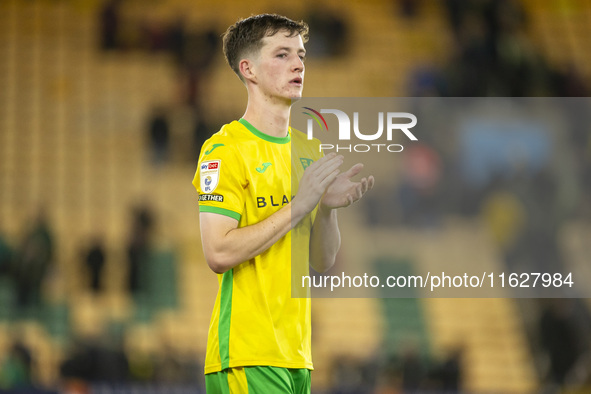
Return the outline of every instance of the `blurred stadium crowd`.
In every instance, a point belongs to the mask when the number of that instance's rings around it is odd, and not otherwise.
[[[190,184],[201,143],[224,123],[241,115],[245,94],[222,61],[220,35],[236,18],[260,12],[276,12],[308,21],[311,29],[306,94],[312,96],[502,97],[587,97],[591,80],[588,52],[591,34],[591,5],[573,0],[393,0],[305,2],[289,5],[260,0],[248,4],[227,0],[214,5],[204,1],[164,0],[7,0],[0,3],[0,361],[0,390],[15,392],[119,393],[126,392],[178,393],[203,391],[202,361],[207,328],[217,282],[204,263],[199,244],[196,199]],[[542,268],[559,271],[588,262],[591,222],[591,125],[589,101],[564,99],[572,123],[538,150],[532,149],[529,162],[521,156],[499,157],[494,150],[511,150],[512,145],[537,146],[546,135],[515,133],[491,140],[479,134],[421,129],[421,141],[406,150],[394,191],[379,189],[365,206],[366,224],[373,228],[392,226],[420,234],[442,232],[449,218],[477,223],[488,232],[500,266],[509,273]],[[419,299],[314,300],[316,365],[312,392],[329,394],[446,392],[513,393],[548,392],[591,393],[591,305],[587,299],[518,299],[506,301],[515,318],[509,326],[524,339],[513,346],[526,349],[518,372],[505,370],[499,355],[495,366],[470,361],[480,357],[479,349],[462,340],[468,328],[443,343],[435,340],[438,328],[431,318],[438,304]],[[450,300],[446,307],[473,311],[497,305],[476,300]]]

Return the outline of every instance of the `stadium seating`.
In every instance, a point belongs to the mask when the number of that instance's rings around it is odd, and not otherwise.
[[[171,164],[155,170],[150,164],[145,141],[146,118],[153,104],[175,104],[177,87],[173,60],[167,55],[134,52],[102,53],[97,50],[97,12],[101,1],[0,0],[0,231],[16,244],[39,206],[47,207],[57,241],[54,268],[43,290],[47,304],[37,316],[17,319],[14,289],[0,277],[0,355],[4,353],[17,330],[36,355],[35,371],[40,383],[50,385],[56,381],[69,337],[95,335],[112,321],[127,324],[126,348],[138,352],[159,352],[158,335],[174,340],[176,350],[204,354],[209,317],[217,286],[216,277],[205,265],[199,243],[195,192],[191,184],[196,158],[189,163],[174,158],[186,156],[187,135],[176,131]],[[331,362],[342,355],[368,361],[383,346],[393,349],[411,333],[417,335],[424,354],[441,355],[457,344],[465,348],[466,386],[470,391],[528,393],[535,389],[537,382],[518,313],[511,299],[314,299],[315,386],[321,389],[329,387]],[[346,56],[337,60],[309,59],[305,93],[310,96],[404,96],[409,72],[419,64],[437,62],[446,57],[451,38],[437,2],[424,2],[420,16],[410,21],[397,15],[390,0],[329,2],[330,6],[339,7],[351,25],[350,49]],[[591,32],[591,7],[585,2],[567,9],[564,2],[529,0],[525,3],[532,16],[532,31],[550,59],[563,65],[576,64],[587,77],[591,76],[591,64],[586,44]],[[155,238],[156,251],[148,271],[149,297],[134,301],[125,291],[125,245],[129,229],[129,208],[146,198],[155,210],[158,226]],[[212,23],[219,29],[258,9],[274,8],[274,2],[259,0],[249,2],[219,1],[215,8],[195,7],[192,0],[170,0],[157,2],[129,1],[123,15],[169,20],[182,11],[194,25]],[[207,79],[205,111],[240,117],[246,94],[219,54]],[[434,239],[430,248],[410,248],[416,253],[406,267],[417,271],[436,266],[442,255],[454,258],[459,236],[481,243],[486,264],[499,264],[483,236],[462,225],[453,226],[449,239]],[[96,231],[104,233],[108,245],[105,292],[94,296],[85,284],[81,250]],[[304,2],[283,3],[277,10],[304,17]],[[583,268],[584,242],[574,243],[572,250]],[[420,242],[412,235],[402,234],[411,246]]]

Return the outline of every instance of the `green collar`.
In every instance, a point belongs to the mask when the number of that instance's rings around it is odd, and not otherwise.
[[[240,117],[239,122],[243,125],[252,133],[256,136],[260,138],[269,142],[280,144],[284,144],[290,142],[290,133],[285,137],[276,137],[268,135],[258,130],[254,126],[244,119]]]

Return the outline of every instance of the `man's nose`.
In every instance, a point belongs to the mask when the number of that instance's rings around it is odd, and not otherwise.
[[[295,61],[293,67],[294,71],[304,71],[305,67],[303,62],[301,58],[298,56]]]

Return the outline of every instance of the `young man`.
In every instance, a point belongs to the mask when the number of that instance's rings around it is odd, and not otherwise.
[[[308,35],[308,25],[277,15],[262,14],[244,19],[229,27],[223,38],[225,59],[248,89],[248,103],[244,117],[224,126],[203,145],[193,184],[199,193],[201,235],[205,257],[210,268],[218,274],[219,288],[210,325],[205,366],[207,393],[309,393],[312,365],[310,345],[310,298],[291,298],[292,242],[292,233],[297,232],[304,258],[317,271],[324,272],[333,265],[340,243],[336,209],[351,205],[373,186],[373,176],[355,183],[350,179],[362,170],[361,163],[339,175],[343,157],[332,154],[322,157],[318,140],[308,141],[304,134],[289,127],[291,99],[301,97],[303,87],[305,47]]]

